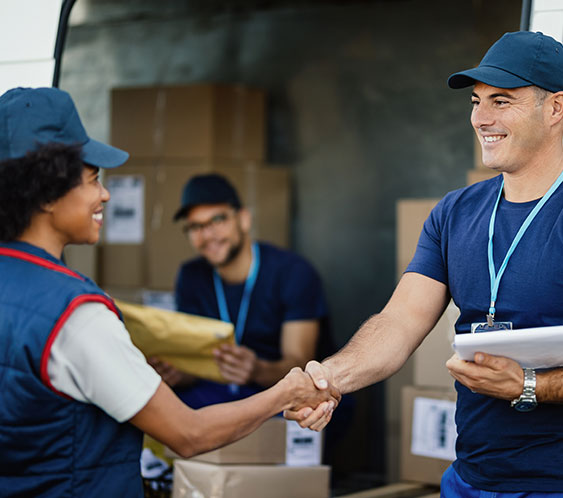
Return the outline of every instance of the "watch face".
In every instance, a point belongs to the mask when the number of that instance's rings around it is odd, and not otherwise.
[[[537,402],[524,400],[519,400],[514,406],[514,407],[517,411],[526,412],[530,411],[536,408],[537,404]]]

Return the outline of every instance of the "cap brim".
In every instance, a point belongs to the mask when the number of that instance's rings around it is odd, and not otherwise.
[[[82,160],[89,165],[101,168],[114,168],[122,165],[129,159],[129,153],[117,148],[92,139],[89,139],[86,143],[82,145]]]
[[[175,222],[184,217],[185,217],[191,207],[192,206],[188,205],[180,208],[178,210],[174,215],[173,217],[173,221]]]
[[[533,85],[530,82],[502,69],[491,66],[481,66],[456,73],[450,76],[448,80],[448,84],[450,88],[457,89],[463,88],[474,85],[476,81],[482,82],[488,85],[499,88],[515,88]]]

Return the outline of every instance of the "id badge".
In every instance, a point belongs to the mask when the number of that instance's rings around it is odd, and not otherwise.
[[[512,322],[495,321],[491,326],[487,322],[477,323],[471,323],[471,333],[478,333],[495,331],[504,330],[512,330],[513,326]]]

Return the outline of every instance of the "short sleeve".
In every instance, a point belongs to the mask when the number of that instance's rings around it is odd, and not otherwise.
[[[447,285],[447,271],[442,249],[443,245],[445,204],[444,199],[434,207],[429,216],[425,221],[419,238],[415,254],[413,258],[404,273],[412,272],[421,274],[443,283]]]
[[[48,375],[54,388],[74,399],[96,405],[119,422],[128,420],[141,410],[155,393],[161,381],[160,375],[147,363],[143,354],[134,346],[124,325],[103,303],[85,303],[76,308],[67,320],[53,343],[48,364]]]

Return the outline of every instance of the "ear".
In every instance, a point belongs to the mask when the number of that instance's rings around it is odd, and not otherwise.
[[[239,209],[238,214],[239,219],[241,228],[244,233],[249,233],[251,229],[252,223],[252,215],[250,211],[246,208],[245,209],[244,207]]]
[[[551,122],[555,125],[563,120],[563,91],[555,93],[551,96],[550,100],[551,104],[550,109],[551,113],[550,114]]]
[[[50,214],[53,212],[54,208],[54,202],[49,202],[51,203],[47,203],[41,206],[41,212],[48,213],[46,214]]]

